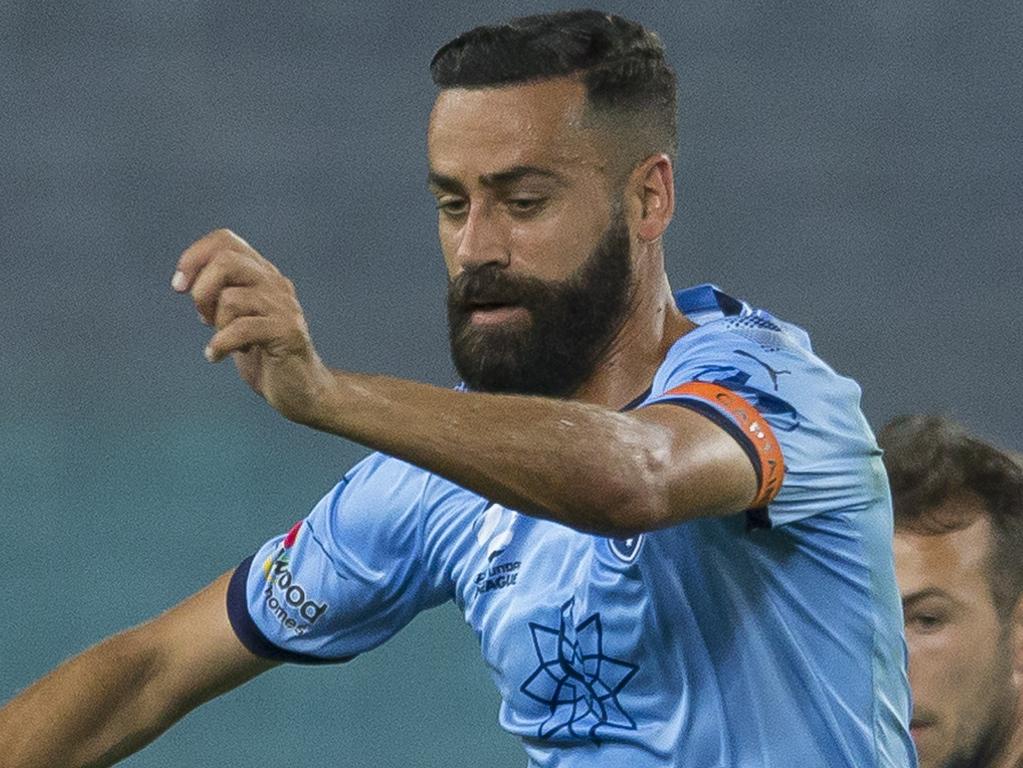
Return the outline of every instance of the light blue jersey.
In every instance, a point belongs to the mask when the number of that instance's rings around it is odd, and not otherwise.
[[[701,412],[728,430],[750,455],[762,487],[757,509],[725,517],[705,518],[628,539],[608,539],[517,513],[406,462],[375,453],[357,465],[288,535],[271,540],[237,569],[229,591],[228,608],[235,631],[251,651],[270,658],[313,663],[343,660],[377,647],[423,610],[453,599],[474,631],[503,701],[499,722],[522,740],[532,768],[910,768],[916,761],[908,731],[909,701],[900,605],[892,566],[890,498],[878,447],[859,409],[860,388],[815,357],[804,332],[705,285],[677,293],[679,306],[699,327],[675,342],[638,407],[667,403]]]

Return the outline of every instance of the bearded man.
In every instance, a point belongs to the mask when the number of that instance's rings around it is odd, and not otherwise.
[[[425,608],[454,600],[474,630],[502,697],[500,725],[520,737],[531,766],[906,768],[913,764],[899,601],[892,568],[890,506],[879,449],[859,410],[859,388],[815,357],[806,333],[707,284],[673,293],[665,275],[662,236],[675,211],[676,81],[657,37],[634,22],[588,10],[536,16],[470,31],[441,48],[431,66],[438,93],[428,125],[429,187],[437,203],[440,242],[449,276],[448,310],[453,358],[464,383],[458,391],[325,367],[315,351],[292,286],[269,261],[231,231],[217,230],[186,249],[171,280],[215,330],[205,353],[212,362],[231,356],[244,380],[289,419],[363,443],[377,451],[347,473],[310,514],[202,592],[154,621],[102,643],[27,690],[0,715],[0,751],[9,765],[105,765],[140,747],[193,707],[282,662],[339,663],[380,645]]]

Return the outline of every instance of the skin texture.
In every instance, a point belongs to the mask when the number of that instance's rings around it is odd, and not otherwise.
[[[430,120],[429,150],[442,250],[452,280],[469,267],[489,264],[511,276],[560,283],[579,270],[608,230],[614,193],[627,226],[632,279],[624,319],[606,343],[589,376],[575,389],[574,400],[453,391],[417,383],[328,369],[315,352],[293,285],[265,258],[230,230],[216,230],[190,246],[178,261],[171,287],[190,296],[204,321],[215,330],[205,353],[214,362],[231,355],[243,380],[287,418],[352,439],[424,467],[508,507],[605,535],[629,535],[705,515],[736,513],[746,508],[756,494],[755,473],[746,454],[730,436],[704,417],[674,406],[655,406],[626,414],[617,411],[646,389],[669,346],[693,326],[674,306],[664,271],[660,238],[675,209],[671,162],[664,154],[645,159],[613,191],[602,162],[614,149],[601,134],[581,126],[585,98],[579,82],[564,78],[525,86],[442,92]],[[244,650],[228,624],[224,608],[226,576],[164,616],[105,642],[63,665],[0,710],[0,750],[5,766],[105,766],[145,745],[189,710],[273,666]],[[528,310],[482,313],[472,319],[482,325],[530,322]],[[527,194],[544,202],[515,202]]]
[[[898,530],[894,543],[896,570],[903,598],[909,656],[909,677],[914,699],[912,734],[919,753],[920,768],[964,768],[972,766],[991,768],[1013,768],[1023,762],[1023,630],[1020,609],[1003,621],[993,604],[988,563],[991,541],[991,527],[980,499],[969,494],[949,499],[934,511],[937,520],[954,511],[977,517],[967,528],[933,536]]]

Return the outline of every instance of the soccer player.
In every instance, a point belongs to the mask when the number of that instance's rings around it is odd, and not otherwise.
[[[903,598],[911,686],[914,699],[912,733],[922,768],[1016,768],[1023,765],[1023,476],[1023,469],[1008,455],[966,433],[959,425],[938,416],[911,416],[893,420],[879,435],[892,488],[896,528],[895,543],[896,571]]]
[[[232,356],[243,379],[289,419],[361,442],[377,451],[348,472],[308,515],[204,591],[157,619],[90,649],[26,691],[0,715],[0,751],[11,766],[104,764],[140,747],[192,708],[280,662],[339,663],[383,643],[422,609],[452,600],[462,609],[503,698],[500,725],[520,737],[531,766],[906,768],[914,763],[900,610],[891,554],[892,520],[880,451],[859,410],[859,388],[815,357],[805,332],[708,284],[672,293],[665,274],[662,236],[674,213],[675,80],[657,36],[632,22],[590,10],[532,17],[468,32],[442,47],[431,64],[439,92],[428,124],[429,187],[436,200],[441,247],[449,274],[448,313],[453,357],[465,385],[458,391],[324,367],[312,345],[292,285],[260,254],[232,232],[217,230],[184,251],[171,282],[215,329],[205,353],[212,362]]]

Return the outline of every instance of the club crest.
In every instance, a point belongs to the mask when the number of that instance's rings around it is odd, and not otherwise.
[[[625,563],[631,563],[635,561],[641,548],[643,540],[643,534],[627,538],[611,538],[607,539],[609,549],[614,556],[619,560]]]

